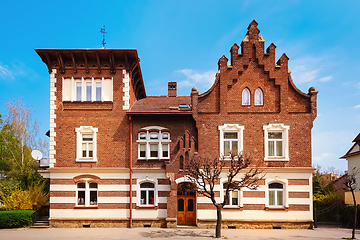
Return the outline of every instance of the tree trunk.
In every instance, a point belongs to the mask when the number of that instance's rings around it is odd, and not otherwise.
[[[352,194],[353,198],[353,200],[355,208],[354,219],[354,223],[352,233],[352,239],[355,239],[355,234],[357,219],[357,205],[355,196],[354,191],[354,189],[351,189]]]
[[[217,216],[216,231],[216,236],[214,237],[219,238],[221,237],[221,227],[222,217],[221,210],[222,210],[221,206],[216,206],[217,210]]]

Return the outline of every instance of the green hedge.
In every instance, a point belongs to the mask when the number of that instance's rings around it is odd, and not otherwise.
[[[7,228],[17,228],[31,226],[33,222],[33,218],[35,217],[35,211],[33,210],[12,210],[10,211],[0,211],[0,229]]]

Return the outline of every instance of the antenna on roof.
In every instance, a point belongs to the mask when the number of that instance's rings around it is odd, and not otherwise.
[[[104,24],[103,28],[101,28],[100,32],[103,33],[102,45],[103,47],[102,48],[104,49],[106,44],[105,39],[105,34],[107,34],[107,32],[105,30],[105,26]]]

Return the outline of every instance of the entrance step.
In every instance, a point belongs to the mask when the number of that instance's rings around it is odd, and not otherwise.
[[[196,229],[199,227],[195,226],[191,226],[181,225],[177,225],[177,228],[186,229]]]
[[[33,224],[34,225],[30,227],[32,228],[49,228],[49,220],[46,218],[41,218]]]

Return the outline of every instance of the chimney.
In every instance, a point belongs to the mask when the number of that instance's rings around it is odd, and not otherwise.
[[[177,95],[177,82],[175,81],[169,81],[168,84],[168,96],[171,97],[176,97]]]

